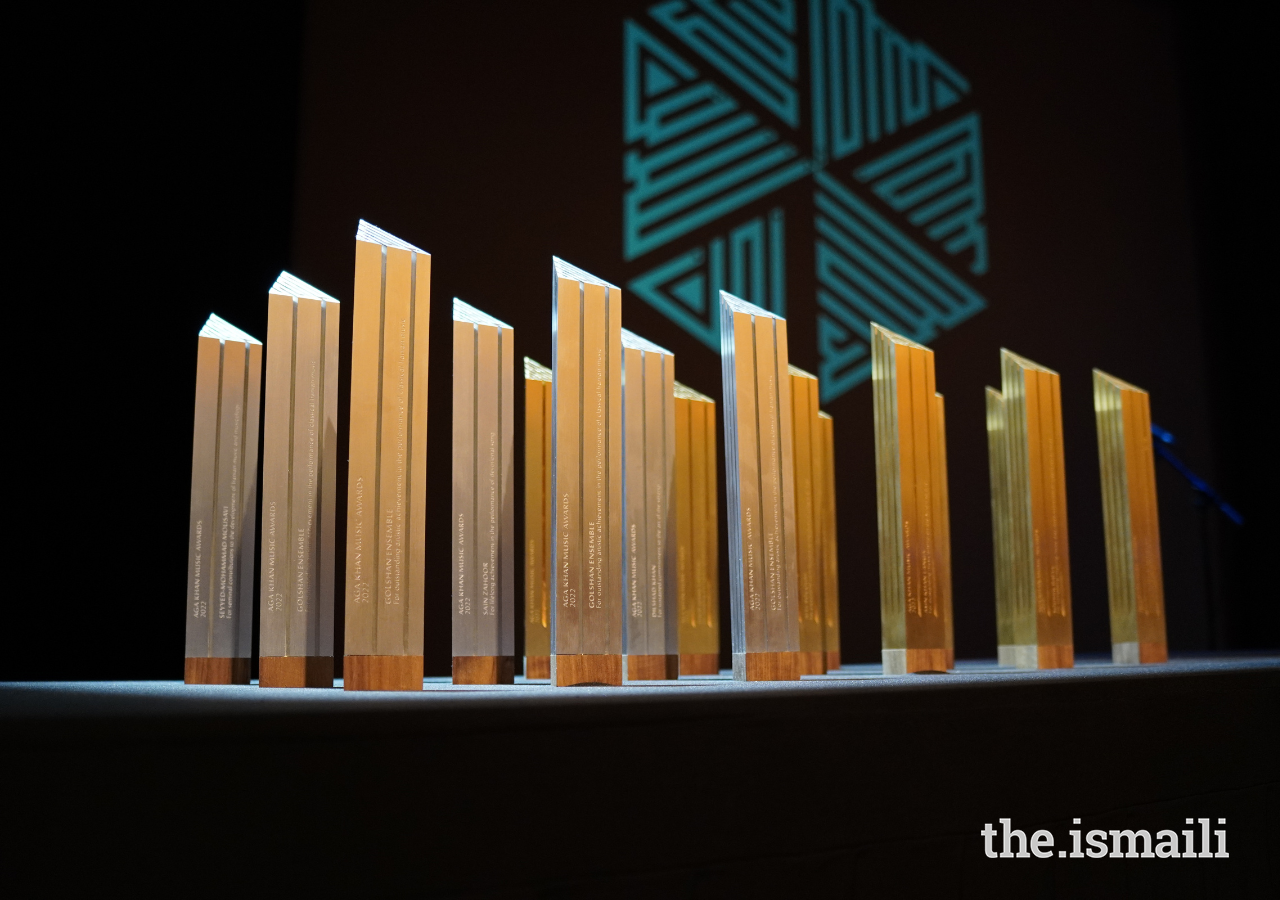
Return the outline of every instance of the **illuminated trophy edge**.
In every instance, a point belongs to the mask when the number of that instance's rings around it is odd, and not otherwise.
[[[675,504],[675,431],[674,354],[628,330],[621,329],[622,352],[623,492],[623,546],[620,560],[622,567],[624,672],[627,680],[667,680],[679,677]]]
[[[799,637],[790,394],[786,381],[787,363],[786,320],[721,290],[720,315],[731,577],[731,615],[734,679],[750,681],[798,680]],[[756,447],[773,462],[761,466]],[[758,435],[755,422],[764,422],[769,431]],[[757,396],[767,405],[762,413],[757,407]]]
[[[551,679],[554,686],[622,684],[622,570],[617,558],[622,551],[621,289],[559,259],[553,257],[553,409],[552,494],[554,503],[552,552]]]
[[[454,684],[511,684],[514,679],[514,472],[512,462],[514,427],[514,329],[455,297],[453,306],[452,527],[451,561],[452,605],[452,675]]]
[[[939,547],[944,535],[939,523],[938,464],[946,449],[943,435],[939,435],[933,352],[923,345],[871,323],[879,540],[883,669],[886,675],[913,672],[945,672],[947,668],[945,608],[939,569]]]
[[[212,313],[199,333],[194,414],[185,643],[184,681],[189,684],[249,684],[253,603],[253,564],[257,495],[257,462],[262,366],[262,343]]]
[[[550,638],[551,588],[549,577],[551,545],[551,446],[552,370],[525,356],[524,361],[525,391],[525,577],[524,581],[525,615],[524,675],[528,679],[550,679]]]
[[[1097,426],[1106,547],[1113,663],[1122,664],[1164,663],[1168,660],[1158,509],[1151,431],[1149,392],[1095,368],[1093,372],[1094,401]]]
[[[716,445],[716,404],[713,399],[677,381],[673,384],[675,400],[676,462],[677,600],[679,607],[679,670],[682,675],[718,675],[720,671],[719,563]]]
[[[345,690],[422,690],[423,626],[430,279],[430,254],[361,220],[357,232],[352,327],[344,668]]]
[[[826,671],[837,671],[841,668],[839,589],[839,568],[836,485],[834,462],[834,422],[831,414],[819,411],[819,431],[822,444],[822,462],[821,521],[823,621],[825,661]]]
[[[288,272],[282,272],[268,293],[268,331],[266,352],[261,540],[259,686],[264,687],[332,687],[334,667],[333,652],[337,394],[341,303]]]

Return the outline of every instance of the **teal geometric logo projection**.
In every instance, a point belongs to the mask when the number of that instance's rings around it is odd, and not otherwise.
[[[633,292],[714,351],[719,351],[718,292],[722,288],[779,314],[786,314],[786,260],[811,259],[817,287],[814,300],[823,403],[869,378],[869,323],[874,320],[924,343],[982,309],[986,303],[968,279],[985,274],[988,262],[980,114],[972,107],[969,82],[925,44],[904,36],[880,18],[870,0],[671,0],[650,6],[642,17],[623,22],[624,143],[623,256],[636,273],[627,281]],[[801,214],[803,229],[785,220]]]

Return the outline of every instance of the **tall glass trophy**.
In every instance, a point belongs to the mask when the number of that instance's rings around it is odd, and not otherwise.
[[[266,687],[332,687],[334,671],[333,652],[338,390],[340,302],[284,271],[269,292],[263,460],[259,686]]]
[[[551,676],[552,685],[622,684],[622,440],[621,289],[559,259],[553,259],[552,561]]]
[[[212,314],[200,332],[198,344],[189,535],[184,682],[191,684],[248,684],[250,675],[255,532],[257,497],[257,466],[262,360],[261,342]]]
[[[730,544],[733,669],[735,679],[749,681],[796,680],[800,677],[798,654],[800,650],[791,397],[788,375],[787,327],[785,319],[722,291],[720,305]]]

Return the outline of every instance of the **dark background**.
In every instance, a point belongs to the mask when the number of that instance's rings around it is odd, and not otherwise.
[[[447,540],[448,298],[457,295],[517,326],[517,354],[550,361],[548,258],[554,252],[613,281],[621,259],[620,21],[640,5],[492,4],[185,9],[161,15],[99,11],[78,23],[32,22],[35,51],[15,82],[9,141],[20,151],[7,185],[19,237],[12,258],[11,466],[18,506],[10,552],[15,578],[0,678],[180,678],[195,335],[210,311],[264,337],[266,291],[282,267],[349,300],[355,220],[362,216],[433,253],[429,542]],[[1108,650],[1102,531],[1089,370],[1096,365],[1152,390],[1154,419],[1180,437],[1179,453],[1245,513],[1243,529],[1197,507],[1191,490],[1161,463],[1158,472],[1171,650],[1276,646],[1280,633],[1270,573],[1275,474],[1260,427],[1271,418],[1264,310],[1275,297],[1263,268],[1273,245],[1265,214],[1275,198],[1263,131],[1271,117],[1259,23],[1239,8],[1210,3],[960,4],[884,0],[877,8],[902,33],[925,41],[969,78],[983,121],[992,270],[976,283],[990,307],[934,343],[948,421],[958,655],[995,655],[989,505],[980,387],[998,379],[997,350],[1003,345],[1062,372],[1077,652]],[[836,400],[845,661],[879,659],[869,384]],[[677,351],[679,379],[718,398],[718,359],[634,297],[623,324]],[[815,369],[809,259],[788,259],[793,361]],[[428,674],[448,672],[447,577],[428,572]]]

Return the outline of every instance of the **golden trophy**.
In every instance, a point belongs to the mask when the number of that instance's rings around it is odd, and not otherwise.
[[[674,382],[677,564],[677,591],[679,610],[679,672],[686,675],[717,675],[720,656],[715,402],[710,398],[680,383]]]
[[[620,685],[622,681],[622,444],[621,289],[558,259],[553,260],[552,560],[551,681],[556,687],[589,684]]]
[[[452,540],[451,553],[452,611],[452,675],[454,684],[511,684],[514,679],[514,473],[512,457],[514,430],[514,333],[511,327],[456,298],[453,302]]]
[[[871,327],[879,532],[883,670],[887,674],[947,671],[947,602],[944,584],[947,531],[945,524],[945,437],[941,431],[940,398],[935,389],[934,356],[932,350],[873,323]]]
[[[337,300],[284,271],[269,292],[263,459],[259,686],[264,687],[332,687],[334,671],[333,651],[339,341],[341,307]]]
[[[834,433],[832,416],[824,412],[818,412],[818,437],[821,455],[821,485],[818,492],[821,557],[823,637],[826,671],[835,671],[841,667],[836,487],[834,468]]]
[[[788,375],[787,327],[784,319],[722,291],[720,314],[731,566],[731,601],[734,679],[749,681],[797,680],[800,676],[798,654],[800,649],[791,397]]]
[[[344,686],[348,690],[421,690],[423,682],[423,606],[424,600],[427,406],[430,288],[430,254],[361,220],[357,231],[351,364]]]
[[[1113,661],[1118,664],[1161,663],[1168,659],[1165,621],[1160,539],[1148,392],[1094,368],[1093,372],[1094,402],[1097,424],[1105,532]]]
[[[524,672],[527,679],[550,679],[550,600],[549,557],[551,550],[551,521],[552,371],[525,356],[524,361],[525,387],[525,627]]]
[[[819,386],[817,377],[790,364],[788,370],[791,399],[795,505],[796,563],[798,594],[799,650],[797,661],[800,675],[824,674],[826,670],[822,563],[824,554],[821,538],[822,529],[820,492],[824,487],[822,460],[822,443],[818,416]]]
[[[997,618],[999,663],[1023,668],[1064,668],[1073,666],[1073,640],[1059,374],[1008,351],[1001,350],[1002,390],[986,389],[996,575]]]
[[[262,366],[262,343],[212,314],[199,334],[198,344],[190,515],[184,682],[191,684],[248,684],[250,679],[255,531],[257,496],[257,462]]]

